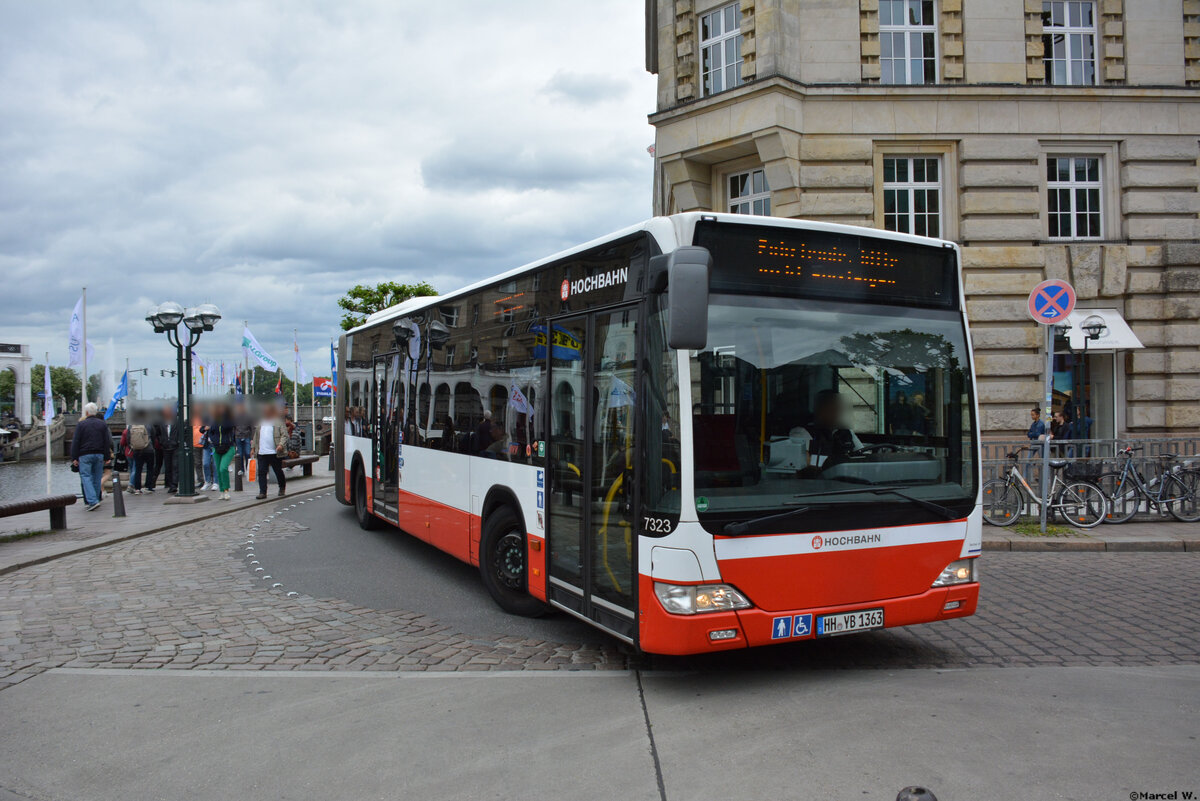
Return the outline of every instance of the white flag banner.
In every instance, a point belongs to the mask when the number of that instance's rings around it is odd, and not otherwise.
[[[81,296],[74,308],[69,327],[69,356],[68,367],[82,366],[83,362],[83,297]],[[95,353],[94,347],[90,341],[87,344],[87,358],[89,362],[95,363],[94,357]]]
[[[621,407],[634,406],[636,402],[635,394],[632,388],[628,384],[618,377],[614,375],[611,379],[610,389],[608,393],[607,402],[607,408],[611,409]]]
[[[44,394],[45,398],[44,411],[44,420],[47,427],[51,420],[56,416],[53,401],[50,367],[46,363],[44,374]]]
[[[309,383],[311,379],[304,368],[298,343],[294,338],[294,350],[297,369],[296,383],[301,385]]]
[[[258,342],[251,332],[249,328],[245,327],[243,333],[243,339],[242,346],[244,354],[249,358],[253,358],[256,362],[269,371],[276,372],[279,370],[279,364],[277,360],[268,353],[265,350]]]
[[[509,405],[517,411],[526,414],[532,414],[534,410],[532,405],[521,390],[515,383],[510,383],[510,390]]]

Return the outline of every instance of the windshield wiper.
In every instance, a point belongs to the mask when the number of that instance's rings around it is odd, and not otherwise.
[[[904,499],[949,520],[959,517],[958,513],[941,504],[911,495],[896,488],[884,487],[886,488],[873,488],[865,491],[874,494],[890,494]]]
[[[947,507],[931,501],[908,494],[903,487],[886,487],[865,487],[852,489],[805,493],[792,496],[794,498],[859,494],[888,494],[895,495],[949,520],[959,517],[958,513]]]
[[[782,513],[774,514],[751,519],[746,521],[729,523],[725,525],[723,530],[726,535],[741,535],[749,533],[751,528],[765,523],[782,522],[801,516],[815,507],[809,506],[805,506]]]

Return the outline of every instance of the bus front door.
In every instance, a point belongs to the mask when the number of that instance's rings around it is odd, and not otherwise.
[[[398,413],[401,393],[403,388],[399,380],[399,354],[394,352],[374,357],[375,407],[376,417],[373,441],[374,447],[376,487],[374,494],[375,513],[393,523],[397,523],[398,507],[399,458],[399,438],[400,430]]]
[[[593,622],[629,642],[636,640],[636,549],[634,520],[638,436],[635,430],[637,373],[637,307],[627,307],[557,319],[548,327],[549,407],[547,459],[547,535],[549,542],[549,569],[548,598],[553,604]]]

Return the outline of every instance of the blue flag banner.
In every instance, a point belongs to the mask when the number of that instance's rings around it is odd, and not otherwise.
[[[334,345],[331,341],[330,351],[331,379],[331,389],[332,393],[336,393],[337,381],[336,356],[334,346]]]
[[[105,412],[104,419],[109,420],[115,412],[117,402],[128,396],[128,372],[126,371],[114,392],[111,400]]]

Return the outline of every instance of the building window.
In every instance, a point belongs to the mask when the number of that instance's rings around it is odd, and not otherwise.
[[[1101,159],[1097,156],[1052,156],[1047,158],[1047,207],[1050,239],[1085,239],[1102,237],[1102,194]]]
[[[884,226],[886,230],[935,237],[941,236],[942,185],[940,175],[940,159],[936,157],[901,157],[885,156],[883,160],[884,179],[883,184]]]
[[[730,175],[728,179],[729,184],[728,209],[729,213],[770,216],[771,212],[770,188],[763,169],[756,169]]]
[[[743,38],[740,32],[739,5],[734,3],[702,16],[700,39],[704,96],[712,95],[741,85],[742,50]]]
[[[933,0],[880,0],[879,11],[881,84],[931,84],[937,82],[936,57],[936,20]]]
[[[445,366],[449,368],[454,366],[456,351],[456,345],[445,345]]]
[[[494,350],[494,363],[497,368],[501,368],[506,365],[508,354],[508,347],[496,347]]]
[[[452,328],[457,327],[459,310],[457,306],[442,306],[440,310],[442,321],[446,326]]]
[[[1043,4],[1043,36],[1045,83],[1056,85],[1096,85],[1097,68],[1096,63],[1097,13],[1095,0],[1046,0]]]

